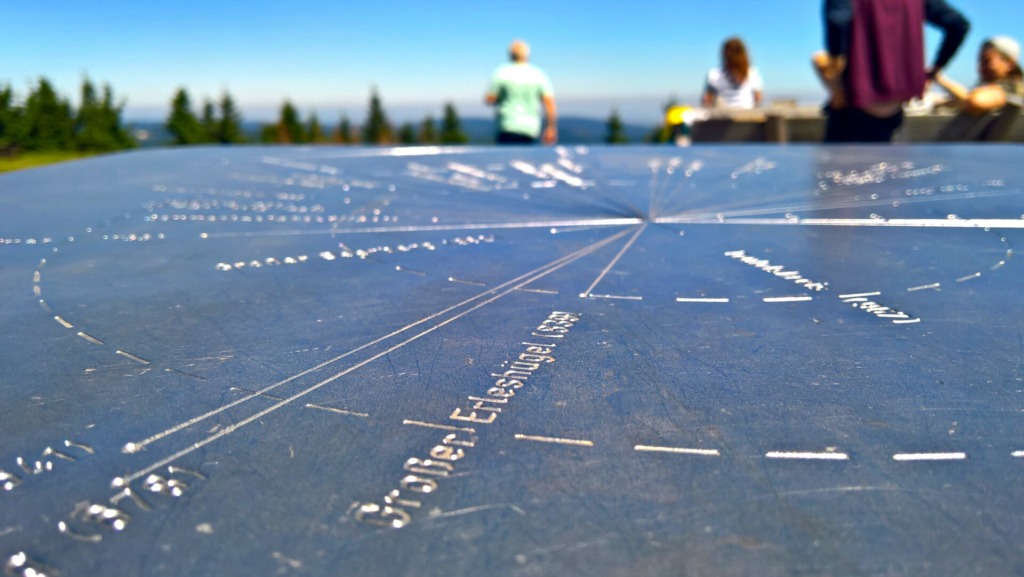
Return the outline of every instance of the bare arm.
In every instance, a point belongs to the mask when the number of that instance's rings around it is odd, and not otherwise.
[[[557,125],[557,113],[555,100],[552,95],[544,95],[542,101],[545,109],[546,119],[546,125],[542,137],[543,142],[548,145],[555,144],[558,138]]]
[[[1001,86],[994,84],[983,85],[970,90],[940,73],[935,77],[935,81],[952,95],[961,109],[969,114],[983,114],[1004,107],[1007,102],[1007,94]]]

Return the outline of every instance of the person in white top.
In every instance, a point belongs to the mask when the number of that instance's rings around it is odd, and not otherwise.
[[[702,102],[705,107],[719,106],[737,109],[750,109],[761,105],[764,87],[762,78],[756,67],[751,66],[745,45],[739,38],[734,37],[726,40],[722,48],[722,66],[709,71],[706,79]]]

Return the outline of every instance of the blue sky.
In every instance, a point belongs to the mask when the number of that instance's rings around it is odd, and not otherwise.
[[[533,59],[552,79],[562,114],[604,118],[616,107],[629,122],[656,123],[670,94],[685,102],[695,100],[707,69],[717,63],[720,44],[726,36],[741,35],[766,81],[766,99],[791,98],[813,103],[823,96],[808,63],[810,54],[822,46],[821,0],[737,0],[723,1],[522,0],[513,4],[443,0],[378,0],[374,2],[313,0],[179,0],[173,3],[142,0],[106,0],[102,2],[13,0],[3,9],[6,47],[0,61],[0,78],[22,95],[36,78],[45,76],[74,101],[83,76],[112,85],[116,96],[126,100],[126,119],[163,119],[174,91],[183,85],[195,101],[218,98],[225,89],[233,96],[247,120],[269,120],[287,98],[305,114],[316,111],[322,122],[331,123],[343,112],[357,123],[364,118],[370,87],[375,84],[393,121],[418,120],[429,112],[439,117],[444,101],[454,101],[462,117],[490,114],[480,102],[490,73],[505,57],[506,45],[514,38],[524,38],[533,46]],[[1024,13],[1018,0],[950,0],[972,20],[972,31],[947,73],[964,83],[974,82],[976,48],[985,37],[1002,33],[1024,39]],[[930,55],[938,35],[929,33]]]

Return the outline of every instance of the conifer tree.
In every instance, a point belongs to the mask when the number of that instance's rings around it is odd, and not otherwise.
[[[366,123],[363,128],[363,139],[364,143],[372,145],[377,144],[390,144],[392,141],[392,130],[388,122],[375,86],[371,91],[371,96],[368,115]]]
[[[166,128],[174,138],[174,143],[181,145],[195,144],[203,142],[203,128],[193,111],[189,96],[184,88],[179,88],[172,100],[171,111],[166,124]]]
[[[60,98],[48,80],[42,77],[30,94],[25,104],[21,145],[28,150],[67,150],[72,148],[74,143],[74,121],[70,106],[66,100]]]
[[[411,122],[405,122],[400,126],[398,134],[398,143],[405,145],[417,144],[417,136],[415,128]]]
[[[324,133],[321,125],[315,112],[313,112],[308,121],[307,133],[309,142],[314,143],[325,143],[327,139]]]
[[[102,99],[99,98],[93,85],[89,79],[84,78],[81,90],[81,101],[75,123],[75,136],[78,148],[84,150],[109,151],[133,147],[135,144],[127,130],[122,126],[120,117],[123,105],[115,103],[112,88],[108,85],[104,86]]]
[[[281,109],[279,120],[277,124],[277,142],[282,143],[295,144],[299,144],[307,142],[307,137],[305,129],[301,123],[298,111],[290,102],[285,101]]]
[[[245,142],[246,138],[242,126],[242,119],[230,94],[225,91],[222,96],[219,102],[220,117],[218,121],[218,125],[216,137],[217,142],[228,144]]]
[[[20,142],[23,114],[23,109],[16,105],[14,92],[10,85],[0,86],[0,153],[7,151],[15,151]]]
[[[216,115],[214,103],[205,99],[204,103],[201,122],[203,135],[203,142],[218,142],[219,124]]]
[[[339,123],[333,134],[333,138],[334,142],[345,144],[349,144],[354,142],[353,137],[351,124],[346,114],[342,114],[340,118]]]
[[[605,142],[609,144],[626,144],[628,140],[625,134],[624,127],[617,110],[613,110],[607,121],[606,127],[607,131],[606,135]]]
[[[449,102],[445,104],[440,138],[441,144],[464,144],[468,142],[468,138],[462,130],[460,121],[453,104]]]
[[[419,136],[419,141],[424,144],[436,144],[438,140],[436,122],[432,116],[428,115],[422,122],[420,125]]]

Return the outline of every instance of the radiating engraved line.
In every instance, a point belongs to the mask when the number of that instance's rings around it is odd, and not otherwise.
[[[810,296],[793,296],[789,297],[767,297],[763,298],[763,302],[768,303],[776,303],[799,302],[811,301],[814,298]]]
[[[364,418],[368,418],[369,414],[365,413],[330,407],[309,403],[304,406],[307,408],[316,409],[331,412],[344,415],[353,416]]]
[[[637,445],[633,449],[638,452],[657,452],[692,455],[703,456],[720,456],[720,452],[715,449],[703,449],[676,447]]]
[[[395,268],[396,271],[404,272],[418,276],[426,276],[426,273],[419,271],[400,266],[401,265],[396,265]]]
[[[620,218],[565,220],[478,224],[424,225],[361,228],[357,227],[314,230],[304,230],[265,232],[252,231],[248,232],[218,233],[202,233],[204,238],[223,238],[277,236],[298,236],[373,233],[424,232],[496,229],[519,229],[585,226],[589,227],[600,226],[618,226],[637,225],[644,221],[640,218],[625,217]]]
[[[1024,458],[1024,450],[1020,450],[1022,451],[1014,451],[1011,455],[1012,457],[1017,458]]]
[[[518,440],[522,440],[548,443],[578,446],[593,447],[594,443],[588,440],[584,440],[560,438],[519,434],[515,434],[514,437]]]
[[[519,288],[518,291],[523,292],[528,292],[541,294],[552,295],[558,295],[559,291],[555,290],[541,289]]]
[[[937,282],[929,284],[913,287],[907,289],[908,292],[913,292],[922,290],[935,289],[939,289],[942,284]]]
[[[833,452],[794,452],[772,451],[765,454],[765,458],[774,459],[814,460],[838,460],[845,461],[849,460],[849,456],[845,453]]]
[[[232,386],[229,390],[231,391],[240,392],[257,396],[259,396],[276,401],[282,400],[282,397],[260,392],[254,392],[250,390],[238,387]]]
[[[751,225],[853,226],[876,227],[919,228],[987,228],[1024,229],[1024,220],[1020,219],[873,219],[819,219],[803,218],[799,219],[759,218],[741,218],[726,215],[726,219],[721,219],[717,216],[685,217],[666,217],[654,219],[657,223],[680,224],[718,224]],[[774,213],[781,209],[775,208]]]
[[[852,294],[848,294],[838,295],[838,299],[847,299],[867,297],[874,296],[878,296],[882,294],[879,290],[874,292],[860,293]]]
[[[939,461],[962,460],[967,458],[966,453],[960,452],[943,452],[938,453],[901,453],[893,455],[893,459],[897,461]]]
[[[80,331],[76,335],[96,345],[103,345],[103,342],[88,334]]]
[[[406,419],[401,423],[404,425],[408,425],[450,431],[458,431],[472,433],[476,432],[474,428],[453,426]]]
[[[525,286],[597,251],[625,235],[629,231],[623,231],[553,261],[517,278],[520,282],[511,281],[483,293],[495,295],[430,327],[315,384],[273,405],[219,431],[139,471],[114,479],[111,483],[116,486],[129,483],[151,472],[215,441],[334,381],[375,361],[386,356],[410,343],[443,327],[512,293],[518,288]],[[137,451],[143,447],[130,442],[122,448],[122,452],[131,453]],[[498,293],[498,289],[511,285],[513,286]],[[209,413],[221,412],[222,408]]]
[[[448,277],[449,282],[464,284],[476,286],[487,286],[485,283],[473,281],[464,280],[453,277]]]
[[[58,316],[54,316],[54,319],[65,328],[70,329],[74,327],[75,326],[61,317],[62,316],[56,315]]]
[[[400,334],[419,325],[433,320],[458,308],[495,293],[549,267],[559,267],[598,250],[627,234],[629,230],[618,233],[540,267],[504,283],[403,327],[283,380],[268,386],[256,392],[156,434],[142,441],[125,444],[121,452],[131,453],[142,449],[152,443],[218,414],[259,395],[326,367],[338,361]],[[528,282],[514,286],[513,290],[520,289],[530,283]]]
[[[117,354],[125,357],[141,364],[148,365],[152,363],[147,360],[137,356],[121,350],[117,350],[116,353]]]
[[[608,299],[627,300],[642,301],[644,297],[640,296],[617,295],[603,294],[587,294],[585,298],[602,299]]]
[[[579,297],[585,298],[591,294],[591,292],[610,271],[624,254],[626,253],[647,226],[646,222],[641,225],[630,239],[625,244],[619,252],[609,263],[599,275],[591,284]]]
[[[48,305],[44,299],[39,299],[39,303],[41,307],[46,312],[51,314],[54,312],[50,306]]]
[[[982,276],[980,272],[978,272],[956,279],[956,282],[961,283],[970,280],[978,278]]]
[[[675,302],[686,303],[726,303],[730,302],[730,299],[726,297],[710,297],[706,298],[700,297],[677,297]]]

